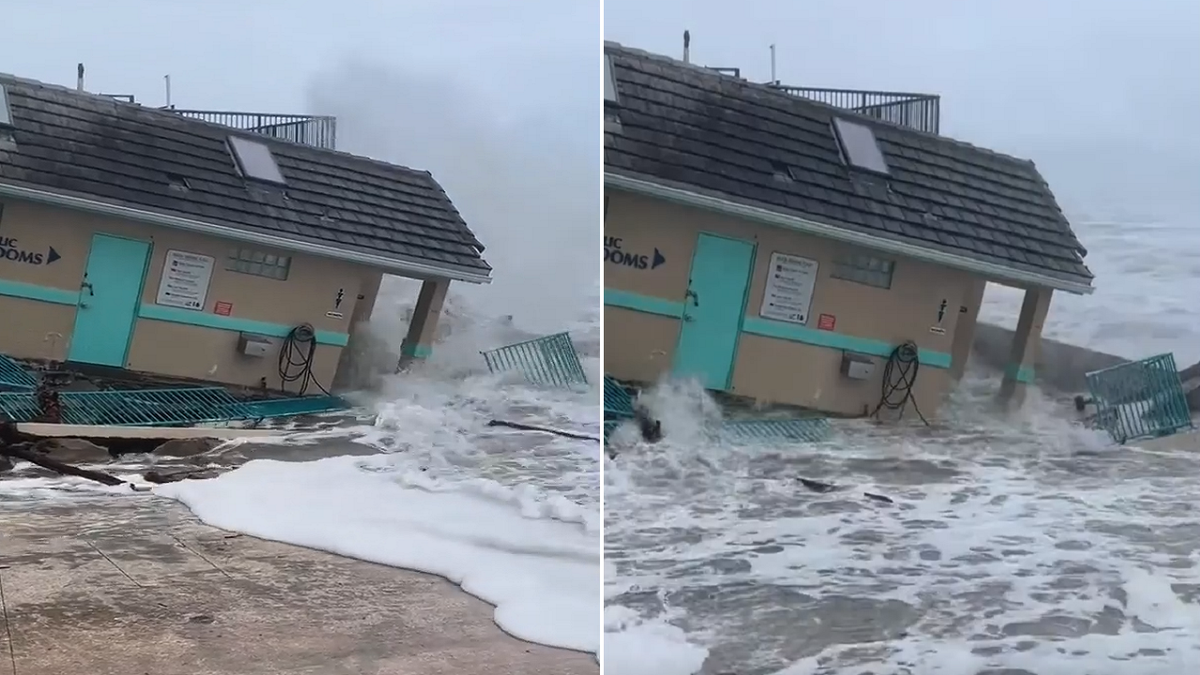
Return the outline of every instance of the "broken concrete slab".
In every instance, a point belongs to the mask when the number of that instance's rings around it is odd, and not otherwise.
[[[228,470],[216,468],[198,468],[194,469],[160,470],[152,470],[143,474],[143,479],[150,483],[161,484],[190,479],[202,480],[216,477]]]
[[[49,438],[35,442],[31,449],[59,462],[71,464],[80,464],[104,462],[110,460],[112,456],[108,449],[85,439],[75,438]]]
[[[157,455],[176,457],[192,457],[210,452],[227,441],[209,437],[200,437],[198,438],[183,438],[167,440],[156,447],[152,452]]]
[[[1054,340],[1043,338],[1038,359],[1035,364],[1035,379],[1039,385],[1062,393],[1079,394],[1087,392],[1086,373],[1130,362],[1126,358]],[[991,368],[1003,370],[1008,362],[1013,331],[993,324],[979,323],[976,328],[972,350],[973,356],[980,359]],[[1194,412],[1200,412],[1200,362],[1180,370],[1180,377],[1190,410]]]
[[[1087,389],[1085,377],[1086,373],[1125,363],[1130,359],[1050,339],[1043,338],[1034,369],[1036,382],[1040,385],[1062,393],[1071,394],[1084,393]],[[977,323],[971,354],[993,369],[1003,371],[1009,361],[1014,331],[993,324]]]
[[[300,673],[342,673],[346,675],[444,675],[485,672],[494,675],[598,675],[600,670],[594,656],[526,643],[505,634],[492,622],[493,608],[439,578],[204,527],[180,504],[148,495],[100,500],[74,506],[9,504],[0,514],[0,550],[5,552],[0,577],[5,592],[7,625],[0,627],[0,673],[12,662],[20,675],[153,673],[157,675],[278,675]]]

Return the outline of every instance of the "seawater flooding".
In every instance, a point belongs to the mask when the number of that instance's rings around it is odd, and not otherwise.
[[[199,458],[127,457],[102,469],[133,480],[149,466],[206,465],[237,468],[211,480],[193,480],[156,487],[153,495],[117,491],[61,477],[44,477],[18,466],[16,477],[0,481],[0,500],[139,499],[170,497],[184,503],[204,522],[224,529],[447,577],[468,592],[497,606],[494,619],[503,630],[528,641],[583,651],[598,652],[597,600],[601,595],[600,444],[486,426],[489,420],[500,419],[599,435],[599,328],[594,308],[585,308],[570,328],[593,385],[574,392],[532,388],[518,378],[489,375],[478,351],[529,337],[516,322],[480,314],[451,297],[444,317],[443,338],[429,363],[404,375],[375,377],[375,392],[360,395],[357,415],[330,417],[319,430],[227,445]],[[382,348],[374,357],[383,373],[393,364],[403,326],[389,325],[386,317],[401,317],[414,294],[390,289],[377,331]]]
[[[699,392],[663,385],[650,397],[670,436],[657,446],[632,444],[606,463],[606,673],[613,675],[765,674],[806,675],[1161,675],[1188,672],[1200,665],[1200,463],[1197,454],[1112,447],[1106,437],[1076,425],[1074,411],[1059,397],[1034,391],[1021,414],[1002,417],[991,403],[999,381],[994,373],[970,371],[934,427],[843,422],[831,440],[820,445],[713,447],[697,431],[717,413]],[[1180,283],[1197,273],[1196,234],[1163,225],[1134,226],[1097,223],[1078,225],[1101,289],[1091,298],[1056,297],[1046,331],[1049,336],[1135,358],[1174,350],[1182,367],[1200,357],[1191,335],[1200,318]],[[983,319],[1012,325],[1021,295],[994,288],[989,290]],[[828,481],[838,488],[821,494],[800,485],[798,477]],[[868,499],[865,492],[887,495],[894,505]]]

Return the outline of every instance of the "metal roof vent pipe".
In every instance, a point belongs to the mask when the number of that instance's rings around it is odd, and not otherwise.
[[[77,67],[77,90],[80,92],[84,92],[84,77],[85,69],[83,63],[79,63]]]
[[[690,32],[687,30],[685,30],[683,36],[683,42],[684,46],[683,51],[683,59],[682,59],[684,63],[690,63]]]

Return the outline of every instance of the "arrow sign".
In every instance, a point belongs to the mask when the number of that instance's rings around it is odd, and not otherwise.
[[[667,261],[659,249],[655,248],[654,251],[652,260],[651,269],[654,269]]]
[[[46,264],[50,264],[62,258],[61,256],[53,247],[49,247],[46,260]]]

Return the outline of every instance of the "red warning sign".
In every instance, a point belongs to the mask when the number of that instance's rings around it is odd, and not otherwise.
[[[220,315],[227,316],[231,315],[233,305],[229,302],[218,301],[216,302],[213,310],[215,314]]]
[[[836,318],[834,315],[826,314],[820,314],[818,320],[817,328],[821,330],[831,331],[835,329],[836,323]]]

